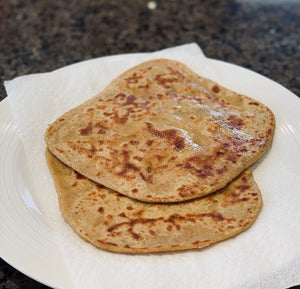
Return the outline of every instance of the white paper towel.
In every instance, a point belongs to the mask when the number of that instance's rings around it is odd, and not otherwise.
[[[129,54],[95,59],[71,65],[49,73],[22,76],[5,83],[9,101],[15,120],[21,135],[31,172],[34,177],[34,191],[32,192],[34,200],[47,217],[61,249],[75,288],[98,288],[139,289],[216,288],[232,289],[243,288],[261,288],[268,289],[284,288],[300,283],[300,212],[298,208],[300,203],[300,194],[288,194],[289,191],[296,192],[300,187],[300,175],[289,167],[283,167],[279,170],[274,169],[275,164],[270,161],[266,166],[276,181],[268,185],[267,191],[272,193],[266,195],[264,208],[253,226],[241,235],[206,249],[176,253],[133,255],[116,254],[97,249],[77,236],[60,215],[54,186],[46,165],[44,154],[45,146],[43,135],[48,125],[65,112],[98,93],[102,89],[114,78],[127,69],[141,62],[155,58],[165,58],[174,59],[182,62],[201,75],[218,81],[218,75],[211,67],[207,59],[196,44],[188,44],[152,53]],[[279,141],[273,144],[281,149]]]

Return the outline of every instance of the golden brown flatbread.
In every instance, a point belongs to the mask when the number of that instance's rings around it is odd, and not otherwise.
[[[162,204],[152,204],[131,199],[94,182],[86,178],[65,165],[47,150],[47,160],[56,188],[61,212],[72,228],[83,238],[97,247],[110,251],[132,253],[171,251],[205,247],[238,234],[250,226],[256,218],[262,206],[262,200],[260,192],[253,178],[250,170],[246,170],[226,187],[215,193],[195,200],[178,203]]]
[[[60,160],[81,174],[120,193],[142,201],[155,202],[177,202],[203,196],[223,187],[263,155],[271,143],[274,130],[274,117],[271,111],[260,102],[231,91],[210,80],[200,77],[181,63],[164,59],[159,59],[143,63],[127,71],[113,81],[100,93],[88,101],[66,113],[48,127],[45,137],[48,147]]]

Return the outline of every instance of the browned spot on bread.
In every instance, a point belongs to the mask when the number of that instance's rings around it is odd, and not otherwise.
[[[96,186],[98,190],[100,190],[106,187],[101,184],[97,183]]]
[[[245,148],[239,148],[239,150],[238,148],[239,152],[247,152],[247,149]]]
[[[119,93],[113,97],[116,99],[120,99],[123,100],[126,96],[127,95],[123,93]]]
[[[133,73],[130,77],[126,78],[125,77],[125,81],[129,84],[134,84],[138,83],[139,79],[142,79],[143,77],[139,75],[136,74],[138,73]]]
[[[236,163],[238,159],[238,156],[235,154],[232,153],[228,155],[226,159],[227,160],[233,163]]]
[[[213,170],[211,166],[207,165],[206,165],[201,169],[197,169],[196,172],[197,176],[204,177],[212,176],[213,174]]]
[[[268,129],[267,134],[267,136],[270,136],[273,132],[273,130],[272,129]]]
[[[233,221],[233,218],[224,218],[224,217],[221,213],[215,212],[209,212],[209,213],[189,214],[184,215],[184,216],[176,214],[169,216],[169,218],[165,219],[164,222],[169,223],[173,223],[171,224],[176,225],[176,222],[196,222],[196,220],[201,220],[205,217],[207,217],[211,218],[215,221],[219,222],[220,221],[229,221],[227,222]]]
[[[237,129],[241,129],[241,128],[244,124],[243,120],[235,115],[229,115],[227,118],[229,125]]]
[[[252,102],[247,103],[250,105],[260,106],[259,105],[259,103],[257,102],[252,101]]]
[[[116,243],[110,242],[103,240],[98,240],[96,241],[104,245],[118,246]]]
[[[212,165],[209,165],[209,163],[213,164],[215,162],[215,158],[212,156],[205,158],[202,157],[198,155],[196,155],[186,159],[186,160],[183,164],[179,164],[176,166],[180,166],[188,170],[193,174],[199,176],[197,177],[203,178],[210,177],[214,175]],[[177,190],[178,191],[182,191],[182,187]]]
[[[94,145],[91,145],[91,147],[89,151],[91,152],[89,153],[95,154],[97,150],[96,149]]]
[[[134,156],[133,159],[135,159],[139,161],[142,161],[144,159],[142,157],[138,156]]]
[[[133,231],[135,225],[140,224],[154,224],[158,221],[164,219],[161,217],[159,218],[142,218],[134,219],[127,221],[115,224],[107,228],[108,233],[109,232],[112,232],[118,229],[119,227],[126,226],[128,227],[127,231],[129,232],[134,239],[139,240],[137,239],[142,239],[142,237]]]
[[[115,237],[123,235],[122,234],[122,232],[111,232],[113,233],[109,233],[108,236],[111,237]]]
[[[140,169],[136,166],[130,163],[126,163],[124,167],[126,170],[130,170],[139,171]]]
[[[184,138],[180,137],[181,138],[176,138],[174,141],[174,146],[176,151],[178,151],[182,150],[185,146]]]
[[[132,191],[133,193],[137,193],[138,191],[138,189],[137,188],[133,188]]]
[[[106,195],[105,194],[97,194],[97,196],[101,198],[103,201],[106,197]]]
[[[163,221],[165,222],[169,222],[175,224],[176,221],[181,221],[185,220],[185,217],[178,214],[174,214],[170,216],[165,220]]]
[[[140,172],[140,175],[142,179],[146,182],[151,183],[153,183],[153,175],[152,174],[146,175],[142,172]]]
[[[140,210],[139,210],[133,213],[133,216],[136,217],[141,218],[144,212],[144,210],[142,209]]]
[[[103,207],[99,207],[97,211],[102,214],[103,212],[104,214],[104,208]]]
[[[170,83],[182,82],[185,77],[185,76],[178,71],[171,68],[172,67],[167,67],[167,68],[169,71],[169,73],[165,73],[159,74],[156,75],[155,80],[157,83],[165,88],[171,88]]]
[[[216,221],[223,221],[224,219],[223,215],[220,213],[214,212],[210,212],[212,213],[202,214],[200,215],[203,216],[207,217],[207,216],[212,218]]]
[[[58,151],[60,153],[64,154],[66,152],[64,150],[57,148],[56,147],[56,151]]]
[[[171,231],[173,227],[170,225],[168,225],[167,228],[168,231]]]
[[[149,230],[149,233],[153,236],[157,235],[156,234],[155,231],[151,230]]]
[[[80,133],[82,136],[86,136],[91,134],[92,133],[92,129],[93,129],[91,125],[88,126],[80,130]]]
[[[76,178],[77,179],[84,179],[85,177],[76,171],[74,171]]]
[[[108,127],[104,124],[100,122],[96,124],[95,127],[98,128],[97,133],[98,134],[105,134],[107,131]]]
[[[142,237],[138,234],[134,232],[132,227],[130,227],[127,231],[131,234],[133,238],[137,240],[142,239]]]
[[[115,194],[115,198],[118,202],[122,196],[123,197],[124,196],[119,193],[117,193]]]
[[[153,142],[153,140],[147,140],[146,144],[148,145],[146,146],[151,146]]]
[[[236,188],[242,192],[246,191],[246,190],[250,189],[250,185],[246,185],[242,184],[244,185],[240,185],[236,187]]]
[[[129,95],[128,97],[127,95],[127,99],[126,102],[123,103],[123,106],[132,105],[137,107],[138,105],[138,103],[134,102],[138,99],[133,95]]]
[[[138,145],[139,143],[139,141],[135,140],[131,140],[129,143],[133,145]]]
[[[239,185],[234,188],[234,191],[229,194],[226,194],[226,196],[223,200],[221,205],[224,207],[226,207],[239,204],[241,202],[245,202],[250,200],[248,199],[254,199],[246,196],[252,196],[258,195],[255,193],[254,194],[256,195],[251,195],[253,194],[251,193],[244,194],[250,189],[251,189],[251,186],[246,184],[247,183],[247,179],[245,176],[245,181],[242,180],[243,184]]]
[[[185,138],[178,135],[178,131],[174,129],[169,129],[161,131],[155,129],[152,123],[146,122],[147,127],[148,129],[154,136],[165,139],[172,145],[173,145],[176,151],[180,151],[181,150],[185,147],[185,143],[184,139]],[[150,146],[152,144],[151,142]]]
[[[188,186],[184,185],[183,185],[177,189],[179,196],[183,198],[187,197],[189,195],[189,191],[190,191]]]
[[[128,118],[128,117],[130,113],[129,111],[125,111],[127,112],[123,115],[119,115],[117,111],[114,111],[112,117],[111,117],[114,122],[118,124],[125,124],[127,122]]]
[[[213,92],[218,93],[220,90],[220,88],[216,85],[214,85],[212,89]]]
[[[121,217],[127,218],[126,214],[123,212],[117,215]]]
[[[131,178],[130,174],[129,176],[130,171],[136,172],[140,170],[140,168],[134,164],[129,161],[130,157],[130,152],[126,150],[121,151],[123,159],[120,163],[122,166],[122,170],[117,173],[117,175],[122,176],[126,178]],[[112,151],[112,157],[114,153]]]

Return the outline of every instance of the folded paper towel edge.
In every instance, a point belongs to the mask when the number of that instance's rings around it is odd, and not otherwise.
[[[8,98],[9,94],[9,90],[11,89],[11,83],[19,79],[31,76],[36,76],[43,75],[55,72],[60,71],[71,69],[75,66],[85,65],[90,62],[101,59],[107,59],[107,60],[118,57],[134,56],[138,56],[155,55],[156,53],[169,52],[177,48],[176,54],[180,50],[185,51],[189,50],[189,53],[198,54],[198,56],[206,57],[201,48],[196,42],[189,42],[191,43],[186,43],[175,46],[171,46],[160,50],[156,50],[147,52],[138,52],[126,53],[122,53],[111,55],[106,55],[94,58],[83,60],[69,64],[65,66],[60,67],[50,71],[26,74],[15,77],[11,79],[4,80],[3,84],[5,88]]]

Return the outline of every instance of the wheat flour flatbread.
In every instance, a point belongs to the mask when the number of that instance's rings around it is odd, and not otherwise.
[[[178,203],[162,204],[152,204],[132,199],[113,191],[86,178],[65,165],[47,150],[47,162],[55,184],[58,196],[60,210],[66,220],[75,231],[83,238],[97,247],[110,251],[132,253],[171,251],[205,247],[236,235],[250,226],[255,220],[262,206],[262,200],[260,192],[253,178],[250,170],[246,170],[226,187],[215,193],[195,200]]]
[[[44,138],[51,152],[63,162],[81,174],[122,194],[147,202],[177,202],[203,196],[223,187],[263,155],[271,143],[274,130],[274,116],[266,106],[255,100],[228,90],[212,81],[199,76],[179,62],[163,59],[158,59],[143,63],[127,71],[113,81],[99,94],[66,113],[49,126]]]

